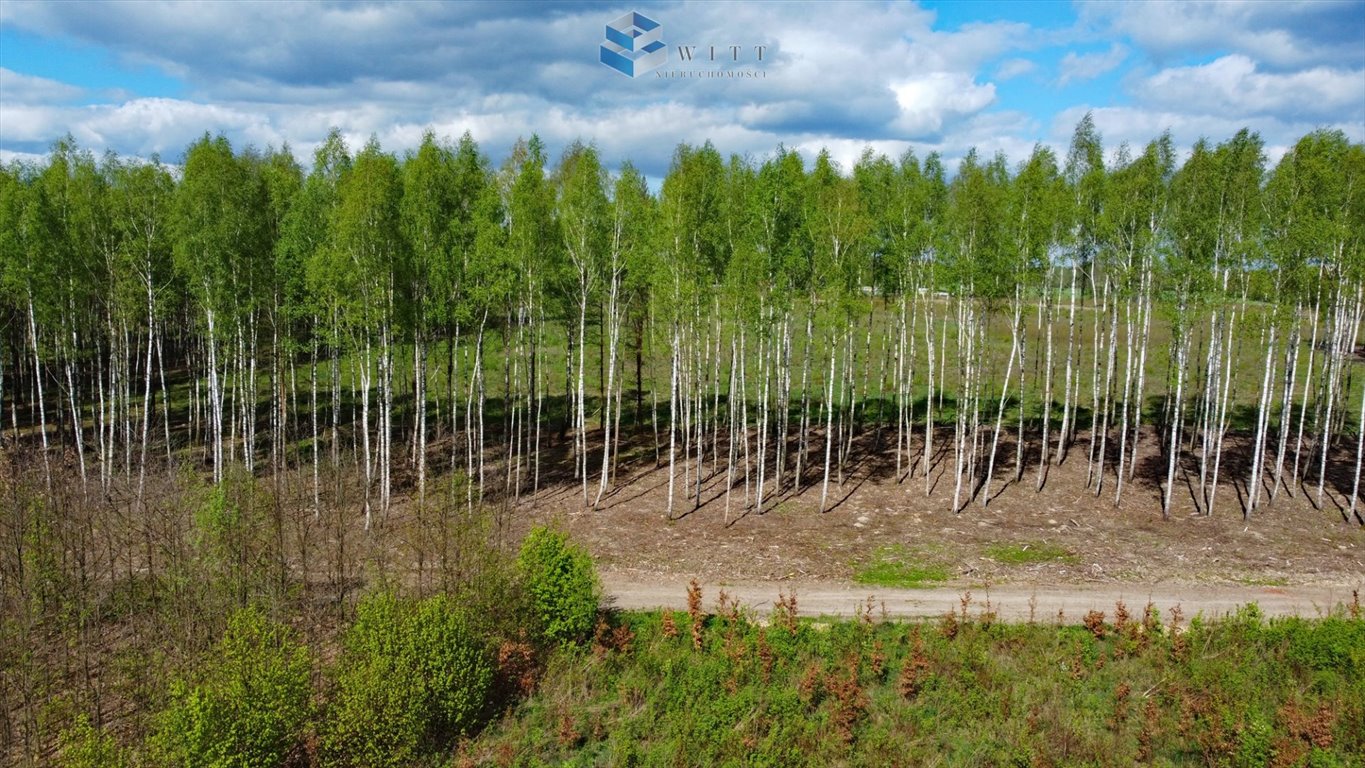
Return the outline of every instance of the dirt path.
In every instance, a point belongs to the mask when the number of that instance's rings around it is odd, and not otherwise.
[[[1266,616],[1320,617],[1336,606],[1351,604],[1353,590],[1365,591],[1365,577],[1357,584],[1298,586],[1245,586],[1181,584],[1009,584],[996,587],[971,589],[970,614],[986,611],[986,600],[1000,618],[1011,620],[1055,620],[1061,610],[1067,622],[1078,623],[1084,614],[1092,609],[1112,614],[1116,603],[1121,600],[1135,616],[1151,601],[1166,620],[1172,607],[1179,605],[1186,619],[1200,613],[1207,617],[1221,616],[1253,601]],[[760,617],[768,616],[781,593],[796,594],[800,614],[853,616],[873,596],[874,615],[880,615],[884,607],[887,615],[899,617],[928,617],[941,615],[950,609],[959,610],[967,587],[942,587],[912,590],[880,588],[828,581],[792,581],[702,583],[704,606],[712,611],[721,590]],[[686,608],[686,583],[646,583],[629,574],[609,570],[601,575],[609,603],[624,609]]]

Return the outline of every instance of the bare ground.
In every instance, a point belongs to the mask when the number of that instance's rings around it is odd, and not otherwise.
[[[927,483],[921,471],[898,479],[889,450],[850,466],[842,486],[831,481],[828,511],[820,512],[819,467],[806,471],[800,493],[792,490],[789,471],[781,493],[766,500],[763,514],[746,507],[743,477],[734,477],[727,512],[725,468],[704,465],[700,504],[690,497],[679,465],[672,520],[666,516],[668,469],[649,460],[622,471],[617,486],[594,511],[584,503],[581,485],[570,478],[546,478],[538,495],[523,498],[512,515],[515,529],[553,520],[586,544],[596,558],[609,594],[623,607],[683,606],[686,583],[693,578],[710,587],[708,601],[720,585],[755,608],[771,603],[779,589],[797,589],[803,612],[848,612],[872,593],[894,614],[942,613],[964,590],[983,597],[987,590],[1006,616],[1027,616],[1027,599],[1037,593],[1037,616],[1110,608],[1119,597],[1138,608],[1150,598],[1164,609],[1181,602],[1186,613],[1222,611],[1255,600],[1268,612],[1309,614],[1349,600],[1353,589],[1365,590],[1365,532],[1345,511],[1351,462],[1333,456],[1322,510],[1315,508],[1316,482],[1280,493],[1249,520],[1244,519],[1246,465],[1232,449],[1225,457],[1212,515],[1197,505],[1198,460],[1185,455],[1170,519],[1162,519],[1160,505],[1165,466],[1145,434],[1137,475],[1125,487],[1121,504],[1115,504],[1112,458],[1099,496],[1087,484],[1086,440],[1079,439],[1062,465],[1050,467],[1044,490],[1036,491],[1036,457],[1025,457],[1024,479],[1015,481],[1013,444],[1002,444],[989,504],[983,508],[984,490],[954,514],[951,452],[938,453]],[[931,590],[896,590],[854,583],[855,575],[868,564],[888,556],[938,567],[948,576]],[[1044,545],[1065,553],[1039,562],[1002,563],[1001,547],[1018,552]],[[590,501],[597,491],[595,470],[588,488]]]
[[[1326,586],[1260,587],[1239,585],[1109,584],[1028,585],[1014,584],[984,588],[883,589],[836,582],[794,581],[781,583],[757,582],[700,585],[707,606],[724,591],[728,598],[762,618],[772,611],[782,597],[796,596],[799,614],[818,616],[850,616],[865,612],[871,616],[931,617],[968,608],[973,615],[988,611],[1003,620],[1077,622],[1089,611],[1112,612],[1120,602],[1136,617],[1148,606],[1156,608],[1165,620],[1177,606],[1182,616],[1220,617],[1254,601],[1267,616],[1321,617],[1336,608],[1352,605],[1357,596],[1349,588]],[[687,591],[679,584],[641,583],[621,574],[607,573],[603,584],[612,607],[630,610],[668,609],[682,611],[687,609]]]

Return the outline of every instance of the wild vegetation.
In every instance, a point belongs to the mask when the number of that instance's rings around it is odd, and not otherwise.
[[[850,169],[781,148],[761,161],[683,145],[655,191],[629,163],[610,174],[591,145],[573,144],[553,166],[534,136],[495,168],[468,135],[452,145],[431,135],[401,159],[371,141],[355,152],[334,131],[305,173],[287,147],[263,152],[205,135],[173,166],[82,151],[67,137],[44,163],[0,168],[0,731],[6,756],[24,764],[155,764],[406,763],[531,737],[501,725],[467,740],[519,700],[536,729],[536,685],[608,685],[606,658],[650,665],[649,679],[670,680],[687,666],[661,633],[713,662],[717,628],[758,646],[780,640],[740,619],[707,617],[698,594],[687,617],[622,616],[600,625],[590,564],[557,534],[533,534],[512,558],[509,515],[553,487],[592,510],[644,465],[666,468],[666,498],[645,513],[673,520],[702,505],[702,485],[724,487],[713,508],[727,520],[766,512],[804,488],[828,511],[849,480],[877,466],[912,499],[944,481],[955,513],[1043,488],[1061,462],[1085,463],[1075,492],[1150,507],[1152,495],[1123,495],[1135,481],[1159,489],[1162,510],[1214,515],[1219,488],[1247,519],[1285,493],[1357,521],[1364,411],[1356,354],[1365,288],[1365,149],[1330,131],[1307,134],[1271,169],[1255,133],[1197,145],[1181,164],[1168,136],[1106,154],[1091,119],[1079,123],[1065,159],[1040,146],[1023,163],[969,154],[950,177],[939,157],[865,155]],[[895,629],[852,624],[827,633],[797,628],[780,672],[797,690],[799,729],[822,707],[854,745],[884,693],[832,638],[868,632],[893,668]],[[1358,715],[1358,676],[1321,681],[1312,666],[1279,677],[1257,724],[1292,739],[1327,705]],[[860,582],[904,587],[941,580],[942,563],[894,544],[858,566]],[[1074,630],[1008,629],[980,622],[980,637],[1046,645]],[[1067,559],[1069,551],[1040,542],[990,553],[1004,563]],[[570,715],[563,743],[605,750],[591,718]],[[1289,647],[1259,624],[1232,645],[1274,655]],[[1219,728],[1251,723],[1252,710],[1227,710]],[[829,695],[810,705],[795,674]],[[592,632],[606,655],[573,650]]]
[[[182,543],[197,560],[85,591],[45,558],[61,546],[32,541],[24,635],[5,636],[6,756],[16,764],[87,768],[173,766],[715,765],[735,761],[767,765],[882,765],[898,761],[1064,765],[1155,764],[1353,766],[1365,752],[1365,622],[1357,598],[1317,619],[1264,619],[1253,604],[1227,617],[1211,618],[1117,604],[1111,614],[1035,616],[1014,625],[998,621],[988,595],[965,594],[935,622],[892,622],[871,595],[851,619],[799,618],[797,594],[785,595],[761,618],[720,591],[712,607],[695,581],[687,588],[687,612],[622,613],[602,609],[592,561],[560,532],[533,528],[515,555],[493,544],[491,518],[459,531],[462,565],[425,589],[388,581],[381,550],[363,556],[372,584],[339,615],[324,584],[273,589],[268,535],[254,540],[227,538],[219,523],[240,508],[255,481],[236,474],[217,486],[195,479],[208,498]],[[214,552],[257,565],[248,571],[223,570]],[[378,529],[387,549],[402,541]]]
[[[949,475],[955,512],[990,501],[1005,484],[1044,486],[1051,466],[1083,452],[1087,490],[1119,501],[1138,472],[1162,486],[1164,515],[1187,484],[1197,513],[1214,514],[1219,487],[1234,485],[1244,517],[1283,492],[1356,511],[1362,448],[1355,366],[1364,282],[1365,149],[1330,131],[1309,133],[1269,169],[1260,137],[1246,129],[1218,145],[1201,140],[1180,164],[1169,136],[1107,153],[1089,116],[1078,124],[1065,159],[1040,146],[1023,162],[968,153],[950,178],[939,156],[888,158],[868,152],[848,170],[821,153],[810,168],[784,147],[760,162],[683,144],[656,195],[629,162],[611,175],[591,145],[572,144],[553,167],[534,136],[494,169],[468,135],[452,146],[430,135],[401,159],[371,141],[356,153],[333,131],[305,175],[288,149],[234,152],[223,137],[196,140],[178,167],[81,152],[69,138],[58,142],[45,166],[10,164],[0,176],[0,374],[7,449],[41,461],[50,483],[71,466],[84,493],[128,492],[143,504],[149,473],[190,463],[221,481],[236,464],[255,474],[311,472],[313,508],[339,498],[338,470],[358,472],[365,527],[392,509],[395,490],[425,504],[432,484],[459,473],[467,504],[531,493],[570,476],[587,508],[616,486],[622,450],[648,452],[668,468],[668,517],[700,504],[702,479],[725,473],[725,515],[762,510],[783,492],[819,483],[822,510],[866,455],[894,462],[896,483]]]
[[[1365,739],[1358,725],[1365,713],[1364,620],[1354,605],[1329,618],[1265,620],[1253,604],[1217,621],[1117,603],[1111,615],[1040,617],[1025,624],[996,622],[988,597],[965,595],[936,622],[893,622],[882,618],[872,597],[854,620],[794,619],[796,596],[764,618],[739,610],[722,592],[702,623],[700,645],[678,627],[693,620],[675,613],[622,614],[614,631],[600,630],[592,650],[552,658],[536,693],[462,749],[463,764],[528,765],[1084,765],[1359,766]]]

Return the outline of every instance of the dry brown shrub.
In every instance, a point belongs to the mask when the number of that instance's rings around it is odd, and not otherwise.
[[[1083,648],[1078,645],[1074,650],[1070,666],[1070,672],[1073,680],[1078,680],[1084,677],[1086,670],[1084,662]]]
[[[772,619],[775,625],[781,626],[794,636],[797,630],[797,597],[794,590],[790,595],[786,595],[780,591],[778,599],[774,607]]]
[[[854,729],[866,714],[869,700],[858,679],[859,659],[857,653],[850,653],[846,658],[842,669],[827,675],[824,684],[827,691],[834,702],[832,721],[837,735],[845,743],[851,743],[854,738]]]
[[[702,612],[702,589],[695,578],[690,583],[688,589],[688,612],[691,623],[691,631],[694,649],[700,651],[703,644],[703,626],[704,616]]]
[[[1126,722],[1128,714],[1128,707],[1131,688],[1127,682],[1121,682],[1115,690],[1114,710],[1110,723],[1111,730],[1118,732]]]
[[[1083,625],[1092,633],[1096,639],[1103,640],[1106,634],[1105,616],[1104,612],[1094,610],[1090,610],[1083,618]]]
[[[774,660],[774,655],[772,650],[766,639],[766,633],[760,632],[758,636],[757,647],[757,651],[760,662],[762,681],[766,684],[770,683]]]
[[[1312,746],[1325,749],[1331,747],[1334,741],[1333,732],[1337,718],[1331,705],[1325,702],[1320,704],[1314,713],[1306,713],[1291,701],[1281,709],[1279,714],[1287,732],[1294,737]]]
[[[629,627],[622,625],[611,627],[603,614],[599,616],[594,638],[594,654],[600,658],[611,652],[626,653],[631,650],[635,635]]]
[[[956,638],[959,633],[960,625],[956,614],[951,610],[945,613],[940,622],[939,631],[946,638],[950,640]]]
[[[679,635],[679,631],[672,610],[665,610],[663,614],[662,625],[662,632],[665,637],[670,639],[675,638]]]
[[[1181,625],[1182,612],[1179,603],[1170,609],[1171,621],[1169,628],[1171,639],[1170,651],[1172,659],[1179,664],[1188,661],[1190,649],[1189,642]]]
[[[874,622],[873,613],[877,605],[875,595],[868,595],[863,604],[859,605],[855,607],[855,615],[862,625],[867,626],[871,626]],[[883,603],[883,611],[885,610]]]
[[[818,705],[824,693],[822,669],[818,663],[812,662],[805,670],[798,684],[798,695],[801,700],[812,708]]]
[[[874,641],[872,653],[869,660],[870,670],[873,678],[879,681],[883,678],[886,659],[883,644],[880,640]]]
[[[914,699],[922,689],[924,683],[928,677],[930,665],[924,650],[923,638],[918,627],[914,627],[912,631],[913,645],[911,656],[902,666],[897,682],[897,689],[900,695],[907,699]]]
[[[583,741],[583,736],[576,727],[573,717],[567,708],[561,708],[559,719],[559,725],[556,737],[556,741],[561,748],[569,748],[578,746]]]
[[[530,643],[523,640],[505,640],[500,644],[496,654],[496,673],[495,677],[506,696],[516,698],[524,698],[534,691],[537,681],[538,670],[534,648]]]
[[[1153,696],[1148,696],[1143,711],[1143,725],[1138,736],[1139,747],[1137,757],[1138,762],[1151,762],[1153,741],[1156,736],[1159,725],[1157,699]]]
[[[717,599],[717,606],[716,615],[733,622],[739,620],[739,604],[738,600],[733,598],[723,589],[721,589]]]

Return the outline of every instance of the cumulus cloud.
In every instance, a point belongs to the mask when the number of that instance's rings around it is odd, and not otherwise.
[[[977,80],[977,71],[999,55],[1027,44],[1027,24],[975,23],[953,31],[934,30],[934,14],[913,5],[810,4],[795,12],[775,12],[771,6],[710,3],[660,6],[650,11],[661,23],[672,57],[677,45],[744,44],[745,66],[756,67],[752,45],[765,45],[764,78],[734,80],[623,78],[595,60],[605,22],[625,11],[591,4],[462,3],[458,4],[126,3],[6,3],[1,21],[38,34],[60,36],[104,47],[125,63],[155,66],[184,80],[186,99],[112,101],[87,110],[41,110],[28,96],[4,100],[23,110],[24,141],[74,125],[77,138],[124,151],[172,153],[204,130],[222,131],[236,142],[290,145],[303,155],[335,124],[348,136],[377,135],[388,149],[405,150],[428,124],[454,135],[469,129],[493,154],[535,131],[549,142],[595,138],[604,151],[619,150],[652,173],[663,173],[676,142],[711,140],[724,151],[761,154],[781,143],[804,146],[830,142],[933,141],[992,105],[995,85]],[[857,34],[830,34],[857,16]]]
[[[1028,59],[1018,58],[1011,58],[1001,63],[997,68],[995,74],[995,79],[1001,81],[1009,80],[1032,73],[1037,69],[1037,65]]]
[[[1250,58],[1239,53],[1218,58],[1208,64],[1166,69],[1140,81],[1134,88],[1141,101],[1167,111],[1186,110],[1218,115],[1276,116],[1291,120],[1322,121],[1349,117],[1365,120],[1365,70],[1349,71],[1322,66],[1283,74],[1262,72]]]
[[[1253,53],[1234,53],[1212,63],[1159,69],[1160,56],[1207,48],[1218,29],[1160,35],[1135,25],[1160,11],[1085,6],[1075,27],[1043,29],[1018,22],[974,22],[943,30],[934,12],[909,4],[811,3],[807,4],[673,3],[641,7],[660,22],[676,70],[678,45],[744,45],[742,67],[756,67],[752,45],[764,45],[763,79],[624,78],[596,61],[605,22],[630,9],[590,3],[223,3],[151,2],[52,3],[3,0],[0,24],[43,38],[58,38],[97,49],[131,70],[153,67],[180,80],[175,99],[95,91],[15,72],[0,72],[0,148],[12,157],[44,151],[53,138],[69,132],[88,148],[176,160],[189,142],[206,131],[225,134],[236,146],[289,146],[305,163],[333,125],[356,147],[374,134],[390,152],[414,148],[427,126],[452,139],[468,130],[492,158],[501,158],[516,139],[538,133],[553,153],[575,138],[596,142],[609,165],[629,158],[653,178],[664,174],[676,143],[712,141],[720,151],[763,157],[781,143],[811,158],[824,146],[847,168],[866,146],[887,154],[941,152],[950,168],[973,145],[986,157],[1001,150],[1018,163],[1038,140],[1062,150],[1079,115],[1065,117],[1065,129],[1023,111],[1015,89],[1055,65],[1062,82],[1073,83],[1145,61],[1125,76],[1127,112],[1103,114],[1143,127],[1142,143],[1169,126],[1213,125],[1213,111],[1227,111],[1240,126],[1255,118],[1281,144],[1306,121],[1359,121],[1360,103],[1343,94],[1365,64],[1284,63],[1303,59],[1318,39],[1330,49],[1341,33],[1314,31],[1331,12],[1217,6],[1234,47],[1284,39],[1269,63]],[[1167,26],[1184,17],[1163,5]],[[1075,49],[1059,62],[1057,48]]]
[[[1186,2],[1147,2],[1119,3],[1106,0],[1087,0],[1079,5],[1083,21],[1128,37],[1160,62],[1189,54],[1216,50],[1243,53],[1277,69],[1319,65],[1358,67],[1365,62],[1365,18],[1359,0],[1318,0],[1314,2],[1265,2],[1261,0],[1193,0]]]
[[[31,104],[48,104],[69,102],[84,95],[84,89],[54,80],[20,73],[0,66],[0,106],[10,103]]]
[[[891,87],[901,111],[894,125],[908,139],[931,139],[940,135],[946,124],[981,111],[995,101],[995,86],[989,83],[982,85],[975,83],[970,76],[948,72],[934,72],[893,83]]]
[[[1059,65],[1059,85],[1065,86],[1070,82],[1093,79],[1115,69],[1126,59],[1128,52],[1124,46],[1116,43],[1106,51],[1079,54],[1069,51],[1062,59]]]

